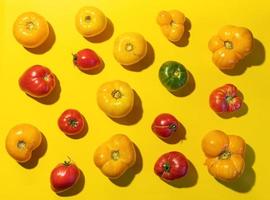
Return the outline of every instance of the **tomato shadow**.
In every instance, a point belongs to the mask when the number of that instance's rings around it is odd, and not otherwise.
[[[139,122],[143,115],[143,111],[142,102],[139,96],[135,90],[133,90],[134,92],[134,104],[132,110],[126,117],[120,118],[110,118],[114,121],[120,124],[127,125],[131,125],[135,124]]]
[[[27,95],[40,103],[47,105],[49,105],[53,104],[59,100],[61,91],[61,86],[58,78],[55,75],[55,79],[56,83],[55,87],[52,92],[48,96],[41,98],[36,98],[29,95]]]
[[[188,82],[183,87],[178,90],[174,92],[170,92],[174,95],[178,97],[184,97],[189,95],[195,90],[196,86],[195,80],[194,77],[190,71],[188,71]]]
[[[85,183],[85,177],[84,173],[80,170],[80,177],[78,181],[74,186],[67,190],[60,193],[55,193],[59,196],[65,197],[69,196],[73,196],[78,194],[83,190]]]
[[[253,168],[252,167],[255,161],[255,153],[251,146],[247,144],[246,147],[245,164],[246,162],[245,170],[241,177],[238,179],[234,181],[230,182],[225,182],[218,180],[218,182],[227,187],[237,192],[243,193],[247,193],[248,192],[252,189],[255,184],[256,180],[256,174]]]
[[[112,36],[114,32],[114,26],[112,22],[108,17],[107,20],[107,25],[104,31],[103,32],[96,36],[90,37],[83,37],[90,42],[94,43],[98,43],[103,42],[110,39]]]
[[[69,137],[73,139],[80,139],[84,137],[88,132],[89,128],[87,120],[84,118],[85,124],[84,125],[84,129],[79,134],[73,135],[66,135]]]
[[[175,42],[173,42],[173,44],[179,47],[184,47],[188,45],[189,43],[190,34],[190,30],[192,26],[191,22],[187,17],[186,20],[184,23],[184,27],[185,27],[183,35],[179,41]]]
[[[27,48],[25,47],[26,50],[32,53],[37,54],[43,54],[50,50],[55,42],[56,38],[56,36],[53,28],[49,22],[48,21],[49,29],[49,33],[48,37],[45,41],[44,43],[43,43],[39,46],[35,48]]]
[[[196,185],[198,180],[198,173],[195,167],[191,161],[189,159],[189,168],[187,173],[184,177],[177,179],[173,181],[163,181],[166,183],[174,187],[179,188],[183,188],[192,187]]]
[[[89,75],[97,75],[98,74],[104,69],[105,65],[105,64],[101,57],[99,57],[99,58],[101,62],[99,67],[95,69],[91,70],[87,70],[86,72],[86,70],[82,70],[77,67],[75,68],[77,68],[82,72]]]
[[[161,138],[163,141],[169,144],[177,144],[179,141],[187,139],[186,138],[186,129],[183,124],[179,122],[179,125],[177,130],[168,138]]]
[[[127,65],[122,65],[125,69],[136,72],[139,72],[145,69],[150,66],[154,63],[155,55],[153,47],[148,41],[147,43],[147,52],[144,58],[137,63],[134,63],[136,64],[125,66]]]
[[[37,166],[40,158],[44,156],[47,151],[47,146],[48,146],[46,137],[45,137],[43,133],[42,135],[42,139],[41,143],[37,149],[36,149],[32,152],[32,156],[30,160],[24,163],[18,163],[22,166],[27,169],[31,169]]]
[[[143,167],[143,161],[141,153],[139,149],[135,143],[134,145],[136,153],[136,162],[133,167],[129,168],[120,178],[116,179],[110,179],[111,182],[118,186],[122,187],[126,187],[131,184],[132,180],[135,178],[136,174],[140,173]]]
[[[218,115],[218,116],[224,119],[229,119],[234,117],[238,117],[236,118],[246,115],[248,112],[248,105],[244,102],[243,102],[240,109],[233,112],[215,113]],[[244,101],[244,97],[242,92],[238,91],[238,96],[242,98]]]
[[[263,64],[265,60],[265,49],[264,45],[259,41],[260,40],[254,39],[254,44],[252,52],[245,58],[238,63],[235,67],[234,69],[228,70],[220,70],[225,74],[234,76],[243,74],[249,66],[250,67],[255,66],[259,66]]]

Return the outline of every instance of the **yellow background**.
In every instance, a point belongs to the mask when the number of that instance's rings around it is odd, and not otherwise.
[[[0,167],[0,200],[33,199],[51,200],[58,199],[76,199],[80,200],[97,199],[199,199],[261,200],[270,199],[269,188],[270,171],[269,166],[269,132],[270,70],[268,58],[269,38],[270,3],[266,0],[246,1],[234,0],[220,1],[174,0],[154,1],[138,0],[134,1],[106,0],[49,0],[45,1],[29,0],[20,1],[10,0],[0,0],[0,7],[0,37],[0,80],[1,90]],[[237,134],[243,137],[249,145],[247,151],[247,167],[243,176],[239,181],[229,184],[222,184],[209,175],[204,164],[204,156],[201,150],[200,143],[204,134],[213,129],[219,129],[231,134]],[[238,25],[248,27],[256,37],[254,52],[231,74],[226,74],[218,70],[211,61],[211,54],[207,47],[208,40],[222,26],[228,24]],[[97,146],[115,133],[124,133],[132,139],[139,149],[141,156],[135,167],[130,170],[120,180],[112,182],[100,173],[92,161],[94,151]],[[111,120],[96,106],[96,90],[103,82],[118,79],[128,82],[137,93],[134,113],[122,120]],[[5,137],[12,126],[24,122],[33,124],[41,130],[46,138],[41,149],[34,156],[33,161],[25,165],[20,165],[8,155],[5,149]],[[18,15],[26,11],[35,11],[44,16],[52,26],[53,31],[46,45],[31,52],[25,49],[16,42],[12,34],[12,25]],[[127,70],[117,63],[112,54],[113,42],[117,35],[129,31],[138,32],[145,36],[151,47],[139,70]],[[58,77],[60,84],[53,96],[42,101],[35,100],[26,95],[19,89],[18,80],[23,71],[35,64],[47,65]],[[187,177],[173,184],[168,184],[160,180],[153,172],[153,166],[159,155],[172,150],[178,150],[185,154],[192,164]],[[235,116],[218,116],[208,106],[208,96],[213,89],[226,83],[234,83],[244,95],[245,106]],[[74,17],[79,8],[86,5],[90,5],[100,8],[112,22],[103,36],[88,41],[75,30]],[[184,64],[193,76],[195,84],[190,84],[184,95],[175,96],[167,91],[159,82],[158,71],[161,64],[168,60],[175,60]],[[190,37],[186,34],[185,39],[177,46],[166,40],[155,21],[157,14],[161,9],[180,9],[190,21]],[[84,178],[74,190],[60,196],[51,191],[49,177],[53,167],[67,157],[71,157],[83,171]],[[150,129],[154,117],[162,112],[173,113],[186,129],[186,139],[174,144],[169,144],[157,138]],[[75,108],[81,111],[87,120],[89,129],[83,137],[76,139],[65,136],[57,127],[58,116],[67,108]],[[99,74],[85,74],[73,66],[71,54],[83,48],[93,48],[103,59],[106,66]]]

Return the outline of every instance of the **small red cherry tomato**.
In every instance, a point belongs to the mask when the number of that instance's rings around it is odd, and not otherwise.
[[[171,136],[174,132],[176,132],[179,126],[179,123],[177,119],[172,115],[167,113],[163,113],[163,114],[158,115],[155,119],[152,124],[152,130],[158,137],[163,138],[167,138]]]
[[[50,177],[51,187],[54,192],[59,193],[63,192],[69,189],[77,183],[80,177],[80,170],[75,164],[70,161],[64,161],[64,163],[61,163],[56,166],[52,171]]]
[[[39,65],[34,65],[25,71],[21,76],[19,80],[19,85],[22,90],[29,95],[33,97],[39,98],[47,96],[52,92],[55,87],[56,83],[56,78],[54,74],[46,67]]]
[[[61,130],[67,135],[75,135],[80,133],[83,131],[85,124],[85,120],[81,113],[78,111],[74,109],[68,109],[62,113],[58,120],[58,125]]]
[[[188,161],[185,156],[181,153],[179,152],[173,151],[164,154],[157,160],[154,166],[154,172],[162,179],[166,181],[171,181],[182,177],[186,175],[189,167],[188,162]]]
[[[226,84],[216,89],[210,94],[209,101],[210,106],[214,111],[219,113],[224,112],[232,112],[237,110],[240,109],[240,108],[242,104],[242,99],[239,95],[238,97],[238,91],[236,87],[232,84]]]
[[[101,65],[101,61],[99,57],[93,50],[89,49],[83,49],[77,52],[77,53],[73,55],[73,61],[76,66],[81,70],[86,71],[90,71],[99,68]]]

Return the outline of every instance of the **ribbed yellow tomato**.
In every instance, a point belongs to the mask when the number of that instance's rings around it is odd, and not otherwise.
[[[81,34],[85,37],[92,37],[97,35],[104,31],[107,25],[107,18],[102,11],[97,8],[89,6],[85,6],[87,7],[82,7],[77,13],[75,21],[76,27],[80,34]]]
[[[205,163],[208,168],[209,173],[219,180],[228,181],[235,180],[241,176],[245,168],[245,159],[244,161],[245,154],[245,150],[246,146],[245,142],[241,137],[234,135],[228,135],[223,132],[218,130],[214,130],[205,135],[202,141],[202,148],[204,152],[207,157]]]
[[[114,80],[116,81],[112,81],[104,83],[98,90],[97,95],[97,101],[98,105],[101,109],[103,111],[109,116],[113,118],[120,118],[124,117],[129,114],[133,107],[134,101],[134,94],[133,90],[129,85],[128,83],[118,80]]]
[[[119,36],[118,36],[116,40],[115,39],[113,54],[115,58],[120,64],[125,65],[130,65],[134,64],[138,62],[145,57],[145,56],[147,52],[147,43],[143,36],[141,34],[135,33],[125,33]]]
[[[22,45],[27,48],[35,48],[39,46],[43,43],[45,42],[49,35],[49,27],[48,23],[45,18],[38,14],[33,12],[26,12],[22,14],[21,14],[16,20],[13,26],[13,34],[16,40]]]
[[[114,179],[118,178],[122,175],[123,175],[126,170],[134,165],[136,161],[136,152],[134,146],[134,145],[130,139],[126,136],[122,134],[117,134],[113,136],[108,140],[97,148],[94,154],[94,162],[97,167],[101,170],[104,175],[112,179]]]
[[[16,160],[21,163],[27,162],[31,158],[32,154],[32,151],[38,147],[41,143],[42,139],[42,133],[35,127],[29,124],[19,124],[11,129],[8,134],[6,138],[6,148],[8,153]]]

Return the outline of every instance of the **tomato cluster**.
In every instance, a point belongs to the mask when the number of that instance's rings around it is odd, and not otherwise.
[[[227,135],[221,131],[213,131],[204,137],[202,144],[203,151],[207,157],[206,164],[211,175],[221,180],[233,180],[239,177],[244,169],[244,162],[245,142],[240,136]],[[213,53],[213,61],[221,70],[234,68],[239,61],[249,54],[252,48],[253,36],[247,28],[227,26],[222,28],[218,34],[209,40],[209,48]],[[104,175],[112,179],[118,178],[124,174],[126,170],[135,164],[137,155],[134,143],[126,136],[122,134],[116,134],[97,148],[94,154],[94,162]],[[97,94],[97,103],[100,108],[109,118],[122,118],[132,113],[134,102],[134,91],[129,84],[120,80],[108,81],[99,87]],[[50,30],[45,18],[34,12],[27,12],[19,16],[13,25],[13,33],[16,40],[26,48],[36,48],[41,45],[47,40]],[[20,124],[11,129],[6,139],[6,148],[9,154],[16,160],[21,163],[29,161],[34,150],[41,144],[42,136],[41,132],[33,126],[28,124]],[[19,79],[19,86],[26,94],[35,98],[43,98],[49,96],[56,86],[56,75],[48,68],[41,65],[33,65],[24,72]],[[122,66],[132,66],[144,59],[148,50],[148,43],[141,34],[131,32],[120,35],[115,40],[113,52],[114,57]],[[158,158],[154,166],[154,171],[162,180],[171,181],[181,178],[188,173],[189,162],[182,152],[172,151],[163,154]],[[83,7],[77,13],[75,18],[77,31],[84,37],[93,37],[103,33],[107,26],[108,20],[101,10],[93,7]],[[233,84],[226,84],[212,91],[209,97],[209,105],[216,113],[231,112],[239,110],[242,104],[242,98]],[[176,61],[165,61],[159,69],[159,78],[162,85],[170,92],[180,91],[184,87],[188,87],[189,73],[185,66]],[[58,193],[62,192],[72,187],[78,182],[81,172],[74,162],[70,160],[58,165],[52,170],[50,179],[52,190]],[[158,14],[157,21],[165,37],[172,42],[178,42],[184,34],[186,18],[183,13],[177,10],[162,11]],[[58,127],[65,135],[72,136],[81,134],[85,128],[86,120],[77,109],[67,109],[58,117]],[[160,113],[153,121],[151,127],[153,133],[163,140],[167,140],[177,133],[181,124],[176,117],[168,113]],[[85,48],[73,55],[73,64],[83,71],[91,71],[99,69],[102,65],[102,59],[94,50]]]

